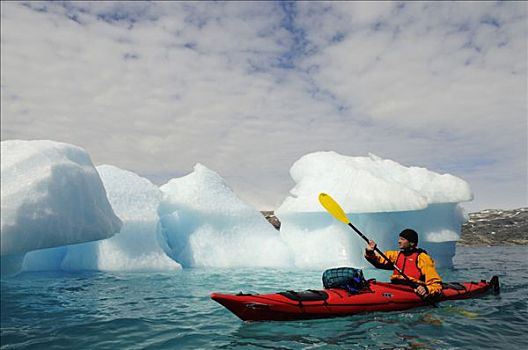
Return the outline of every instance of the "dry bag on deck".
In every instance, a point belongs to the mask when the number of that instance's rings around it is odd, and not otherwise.
[[[322,279],[323,281],[324,288],[328,289],[331,288],[337,288],[344,289],[352,293],[357,293],[367,285],[367,282],[364,277],[361,269],[359,269],[348,267],[342,267],[338,268],[335,268],[324,271]]]

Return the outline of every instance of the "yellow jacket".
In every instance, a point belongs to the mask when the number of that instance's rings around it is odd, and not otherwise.
[[[416,264],[423,277],[419,279],[408,276],[410,279],[418,284],[425,286],[430,294],[436,294],[441,292],[442,288],[442,280],[435,268],[434,260],[423,250],[418,256]],[[393,268],[393,264],[395,264],[401,251],[388,251],[384,252],[385,256],[390,260],[390,263],[385,260],[382,256],[374,252],[369,254],[368,251],[365,251],[365,259],[378,268],[392,270]],[[406,279],[395,270],[390,280],[404,280]]]

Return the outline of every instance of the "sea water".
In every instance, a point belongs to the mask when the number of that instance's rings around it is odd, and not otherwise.
[[[453,269],[439,271],[446,282],[488,279],[493,275],[498,275],[501,282],[501,295],[487,295],[480,298],[440,303],[439,308],[424,307],[402,312],[370,313],[339,318],[288,322],[243,322],[208,297],[211,292],[273,292],[288,289],[298,290],[321,287],[321,271],[309,270],[245,269],[189,269],[168,273],[27,273],[1,281],[1,349],[317,349],[528,349],[528,273],[526,267],[528,247],[458,247]],[[366,278],[388,279],[389,272],[365,269]]]

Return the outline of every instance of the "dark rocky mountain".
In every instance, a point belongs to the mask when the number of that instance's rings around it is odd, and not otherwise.
[[[463,225],[461,237],[457,244],[464,246],[482,246],[505,245],[528,245],[528,208],[520,208],[511,210],[489,209],[474,213],[469,213],[469,220]],[[281,223],[275,215],[273,211],[263,211],[262,213],[269,222],[279,231]]]
[[[261,211],[261,212],[268,221],[278,230],[280,229],[281,224],[278,218],[274,215],[274,211]]]
[[[459,245],[478,245],[483,246],[490,245],[528,245],[528,208],[521,208],[511,210],[489,209],[474,213],[469,213],[469,221],[463,225],[461,238],[458,242]]]

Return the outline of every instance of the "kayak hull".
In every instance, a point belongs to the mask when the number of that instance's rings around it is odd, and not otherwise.
[[[211,298],[225,307],[241,319],[245,321],[279,321],[337,317],[369,312],[400,311],[418,307],[431,305],[431,301],[423,300],[408,286],[373,281],[369,281],[368,287],[358,293],[352,294],[342,289],[311,290],[303,292],[290,291],[272,294],[241,294],[236,295],[216,293],[211,294]],[[495,276],[489,281],[453,283],[446,284],[441,294],[434,299],[435,303],[445,301],[472,298],[490,291],[499,292],[499,279]]]

